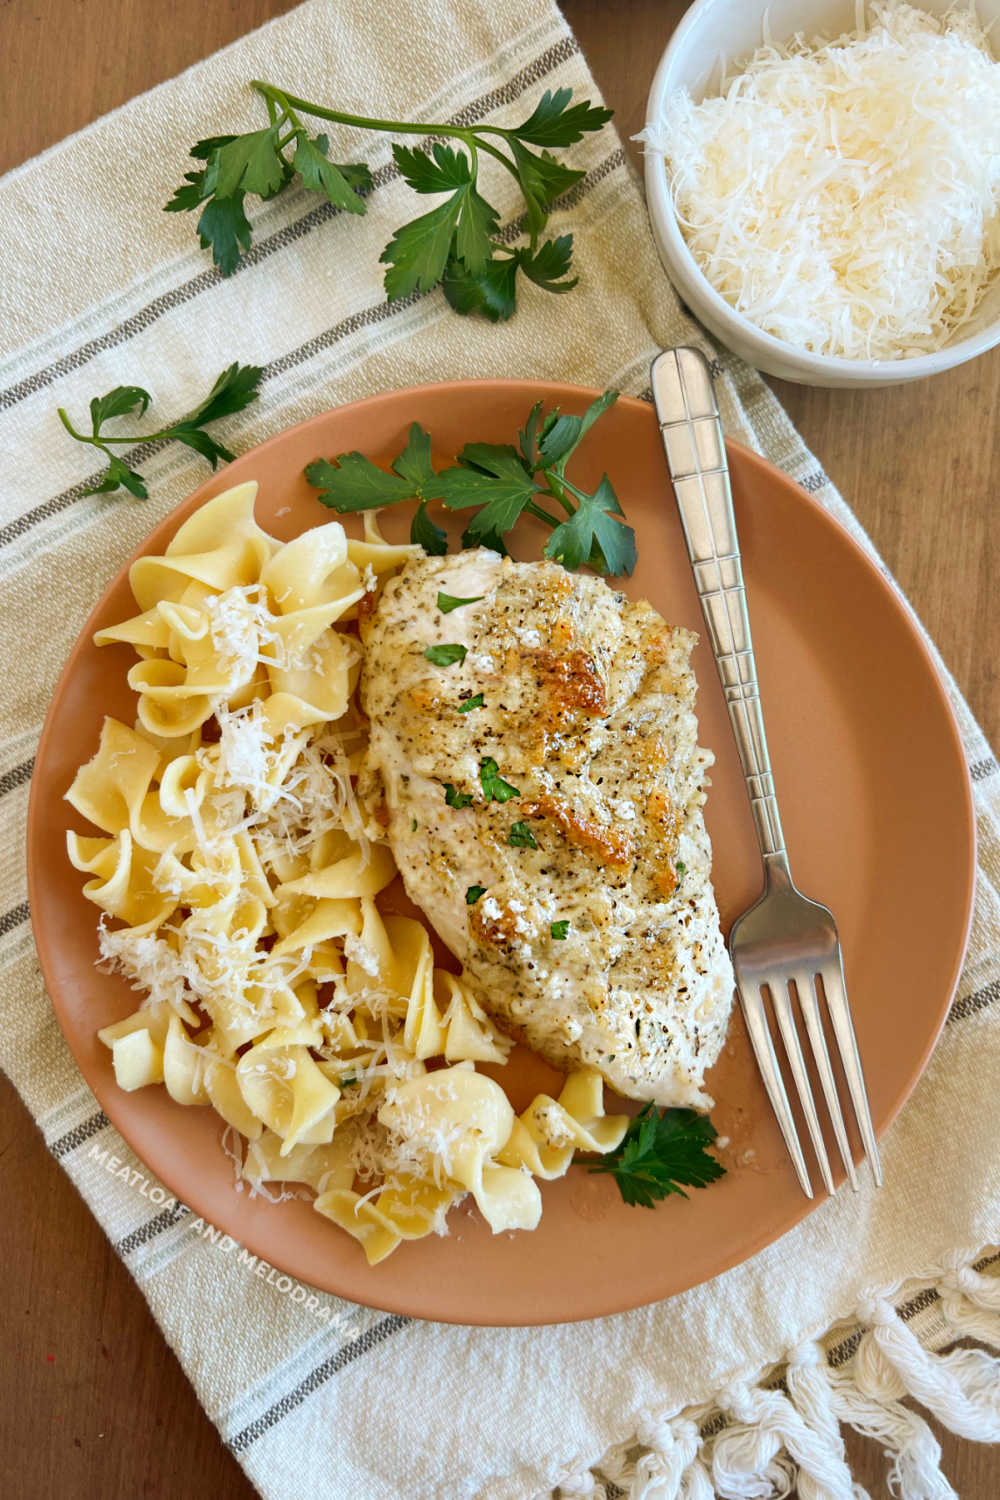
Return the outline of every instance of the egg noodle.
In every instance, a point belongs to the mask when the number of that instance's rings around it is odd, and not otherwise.
[[[135,727],[106,717],[96,755],[78,771],[66,798],[102,835],[67,834],[69,858],[88,878],[83,893],[99,907],[99,961],[125,975],[144,996],[137,1012],[98,1032],[112,1052],[116,1083],[126,1091],[161,1082],[180,1105],[209,1105],[245,1140],[238,1155],[240,1178],[271,1197],[265,1183],[300,1184],[315,1191],[314,1207],[357,1239],[373,1265],[406,1240],[444,1231],[448,1208],[470,1194],[494,1232],[536,1227],[542,1208],[537,1182],[565,1174],[577,1149],[605,1153],[621,1142],[628,1118],[603,1114],[601,1077],[590,1069],[571,1074],[557,1099],[540,1094],[518,1118],[503,1088],[475,1065],[505,1063],[513,1043],[498,1031],[462,978],[435,966],[429,933],[421,922],[382,910],[378,899],[397,872],[382,826],[354,793],[366,748],[366,723],[353,700],[364,654],[354,625],[362,600],[371,605],[383,579],[420,548],[388,545],[368,512],[363,540],[349,540],[339,522],[321,525],[282,545],[254,522],[255,483],[221,493],[184,522],[163,555],[139,558],[129,576],[139,615],[95,634],[95,644],[129,643],[139,656],[127,679],[138,698]]]

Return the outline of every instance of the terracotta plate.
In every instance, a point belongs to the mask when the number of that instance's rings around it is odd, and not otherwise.
[[[95,913],[63,851],[67,823],[86,829],[62,798],[79,762],[93,754],[105,712],[132,721],[128,647],[93,647],[93,630],[134,613],[123,568],[88,619],[59,683],[41,741],[33,779],[29,829],[30,903],[44,974],[63,1033],[104,1110],[138,1155],[190,1208],[280,1269],[328,1291],[385,1309],[465,1323],[537,1324],[609,1314],[673,1294],[740,1263],[809,1212],[784,1154],[737,1015],[711,1085],[730,1170],[721,1183],[651,1210],[625,1207],[612,1180],[577,1169],[543,1189],[544,1213],[537,1232],[493,1237],[471,1210],[452,1213],[450,1237],[405,1244],[381,1266],[370,1270],[358,1246],[300,1200],[276,1205],[236,1193],[213,1111],[175,1105],[162,1088],[120,1093],[96,1029],[131,1012],[137,999],[122,981],[95,970]],[[837,916],[876,1130],[883,1132],[915,1085],[944,1020],[963,957],[973,896],[974,836],[970,790],[959,738],[944,692],[910,615],[855,543],[804,491],[766,462],[733,444],[729,454],[773,764],[793,871],[803,890],[831,906]],[[579,413],[596,393],[569,386],[494,381],[440,384],[382,395],[323,414],[270,440],[210,479],[149,536],[143,551],[162,551],[181,519],[202,502],[243,479],[259,480],[258,519],[283,540],[328,519],[301,475],[308,460],[354,448],[386,462],[400,450],[413,419],[431,430],[438,458],[449,459],[467,439],[509,441],[538,397]],[[638,535],[639,565],[625,592],[648,597],[669,622],[702,628],[652,409],[625,398],[593,429],[575,463],[584,483],[609,472]],[[714,875],[724,927],[759,894],[761,875],[743,784],[713,663],[703,642],[696,652],[701,740],[718,755],[706,815],[714,847]],[[530,1054],[518,1053],[506,1071],[516,1108],[556,1076]],[[409,518],[394,514],[385,529],[399,538]],[[520,554],[537,556],[537,538],[524,536]]]

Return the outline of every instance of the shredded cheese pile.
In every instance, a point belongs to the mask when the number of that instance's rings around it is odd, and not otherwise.
[[[1000,272],[1000,70],[974,13],[960,10],[938,18],[896,1],[875,4],[868,24],[860,3],[857,30],[832,42],[806,41],[800,36],[782,47],[766,41],[738,74],[725,79],[722,94],[697,104],[683,91],[673,95],[658,126],[642,133],[648,147],[664,153],[679,224],[696,261],[713,287],[741,314],[771,335],[814,353],[866,360],[896,360],[939,350],[971,317]]]

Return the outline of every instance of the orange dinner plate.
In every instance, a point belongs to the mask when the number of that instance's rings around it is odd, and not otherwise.
[[[357,1244],[300,1199],[276,1204],[235,1190],[232,1164],[221,1148],[222,1123],[211,1109],[175,1105],[161,1086],[122,1093],[97,1030],[135,1010],[137,997],[124,980],[97,970],[96,913],[64,851],[67,825],[88,831],[63,798],[79,764],[95,751],[104,714],[135,719],[125,673],[134,658],[128,646],[94,647],[93,631],[134,614],[124,566],[98,602],[66,663],[42,734],[32,784],[28,837],[30,906],[42,968],[59,1023],[88,1083],[123,1138],[178,1199],[272,1265],[328,1292],[391,1311],[470,1324],[539,1324],[605,1315],[667,1297],[736,1265],[784,1233],[809,1211],[784,1151],[736,1011],[723,1056],[709,1078],[728,1174],[716,1184],[648,1210],[623,1204],[613,1179],[574,1166],[564,1180],[543,1184],[544,1213],[537,1232],[493,1235],[477,1214],[463,1206],[450,1214],[450,1235],[406,1244],[373,1269]],[[964,956],[974,891],[975,841],[970,787],[960,739],[945,693],[913,618],[890,584],[843,529],[802,489],[766,461],[732,443],[729,458],[773,766],[793,873],[802,890],[830,906],[837,918],[876,1132],[882,1134],[911,1092],[944,1022]],[[467,440],[511,441],[535,399],[581,413],[596,393],[567,385],[519,381],[449,382],[386,393],[318,415],[270,440],[209,479],[150,534],[141,551],[161,553],[182,519],[206,500],[243,480],[258,480],[257,520],[282,540],[331,519],[302,476],[306,462],[355,448],[386,464],[399,452],[414,419],[431,432],[437,458],[449,460]],[[637,572],[620,585],[630,597],[647,597],[670,623],[703,629],[652,407],[624,397],[589,433],[570,470],[585,485],[609,473],[639,542]],[[695,651],[701,740],[717,754],[706,814],[714,850],[714,879],[724,928],[760,894],[761,869],[740,769],[714,665],[704,638]],[[548,1065],[519,1048],[503,1074],[516,1109],[559,1080]],[[410,507],[383,514],[387,536],[404,539]],[[537,557],[539,538],[526,528],[515,551]]]

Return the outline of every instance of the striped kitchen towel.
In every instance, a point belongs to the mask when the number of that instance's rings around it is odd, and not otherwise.
[[[974,778],[980,842],[979,896],[969,957],[943,1038],[912,1100],[884,1140],[885,1190],[836,1197],[747,1264],[665,1303],[596,1322],[537,1330],[471,1329],[391,1317],[312,1291],[246,1254],[169,1197],[109,1125],[79,1076],[49,1009],[32,944],[23,865],[24,821],[34,747],[63,658],[104,584],[152,525],[205,477],[202,461],[177,445],[138,453],[152,489],[147,503],[84,493],[95,474],[55,417],[118,383],[153,384],[160,411],[183,411],[232,358],[266,367],[262,400],[224,425],[225,442],[243,451],[306,416],[375,391],[442,378],[519,374],[644,393],[651,357],[667,344],[704,341],[662,276],[647,230],[640,191],[611,128],[573,148],[587,178],[558,206],[553,227],[574,233],[580,286],[565,299],[527,287],[516,319],[499,327],[455,317],[438,292],[387,305],[376,261],[390,233],[414,211],[382,135],[352,142],[375,170],[367,217],[344,219],[301,192],[265,203],[255,221],[255,247],[238,274],[222,281],[195,243],[190,218],[161,213],[192,141],[208,133],[254,128],[259,110],[245,83],[254,76],[293,80],[304,95],[387,116],[505,120],[524,115],[545,87],[597,95],[577,46],[550,0],[419,0],[402,7],[371,0],[314,0],[69,139],[0,182],[0,436],[5,484],[0,502],[2,888],[0,892],[0,1061],[141,1288],[219,1433],[265,1496],[379,1500],[550,1495],[754,1496],[801,1470],[802,1495],[851,1497],[837,1425],[846,1420],[883,1441],[904,1497],[947,1496],[929,1427],[902,1399],[910,1391],[960,1434],[1000,1437],[996,1362],[981,1349],[935,1354],[962,1333],[1000,1348],[998,1260],[986,1249],[998,1236],[1000,1047],[1000,785],[996,762],[953,685],[950,690]],[[715,350],[726,429],[801,480],[866,547],[865,537],[756,373]],[[507,220],[517,212],[513,184],[497,184]],[[142,137],[158,148],[137,158],[129,144]]]

